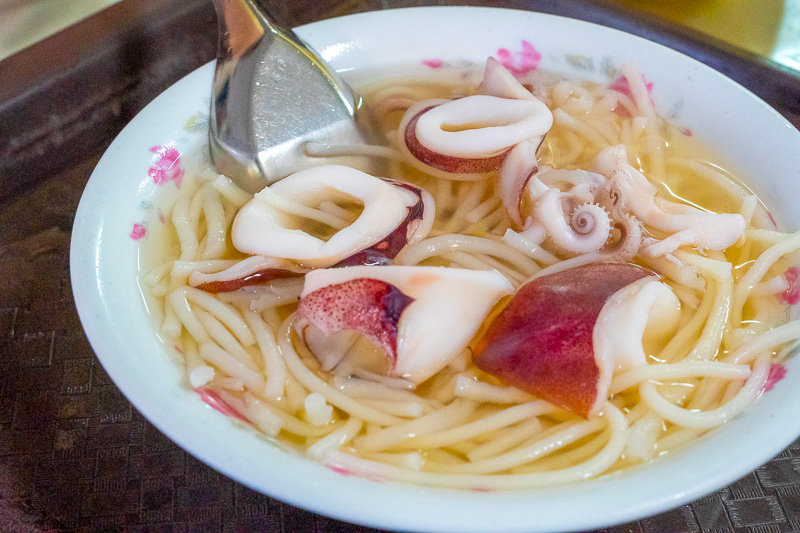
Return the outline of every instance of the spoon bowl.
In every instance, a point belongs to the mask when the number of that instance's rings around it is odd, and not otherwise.
[[[282,26],[252,0],[213,0],[219,23],[219,44],[211,104],[209,141],[212,158],[218,171],[234,180],[242,188],[253,193],[293,172],[325,161],[309,156],[303,145],[309,141],[327,144],[357,144],[365,142],[366,125],[360,124],[356,117],[361,101],[355,92],[331,70],[322,58],[290,29]]]

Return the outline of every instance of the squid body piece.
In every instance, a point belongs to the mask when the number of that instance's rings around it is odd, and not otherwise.
[[[513,99],[538,101],[538,99],[527,89],[494,57],[488,57],[485,67],[484,75],[480,89],[482,94],[503,98]]]
[[[663,339],[677,329],[680,316],[680,302],[670,288],[661,281],[645,278],[630,284],[614,293],[601,309],[593,329],[593,348],[599,371],[598,388],[600,395],[606,396],[614,374],[647,364],[647,357],[644,350],[644,340],[654,340]]]
[[[308,344],[321,346],[319,335],[312,331],[316,328],[327,336],[346,330],[354,330],[371,338],[382,348],[389,363],[389,373],[419,384],[446,366],[466,347],[499,299],[513,291],[511,283],[499,272],[439,267],[404,266],[360,266],[353,267],[315,270],[307,274],[296,317],[296,329],[312,351],[321,351]],[[349,341],[338,348],[347,349]]]
[[[292,259],[305,266],[317,268],[330,266],[389,237],[396,231],[402,231],[402,245],[424,238],[433,226],[434,202],[429,193],[408,185],[375,177],[355,169],[339,165],[325,165],[302,170],[262,190],[241,208],[234,221],[232,229],[232,242],[239,251],[268,257]],[[317,208],[323,201],[334,203],[343,198],[362,204],[364,209],[351,224]],[[327,241],[299,227],[298,221],[305,218],[316,224],[327,224],[337,230]],[[408,215],[422,204],[417,218]]]
[[[670,289],[651,271],[626,263],[597,263],[536,278],[520,287],[508,304],[491,322],[475,347],[473,360],[477,367],[519,388],[587,418],[597,415],[606,403],[613,373],[647,363],[643,339],[655,338],[676,327],[679,316],[679,302]]]
[[[522,100],[502,98],[486,95],[475,95],[448,102],[432,108],[420,116],[416,128],[416,135],[421,144],[429,149],[445,155],[460,157],[488,157],[502,152],[524,140],[544,135],[552,125],[552,115],[545,105],[537,100]],[[455,127],[486,123],[486,127],[461,129],[460,131],[448,131],[445,126]]]

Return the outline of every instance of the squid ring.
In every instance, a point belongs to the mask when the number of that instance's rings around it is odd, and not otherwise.
[[[303,265],[315,268],[331,266],[383,240],[398,230],[405,231],[403,243],[423,239],[431,229],[434,209],[432,197],[425,191],[375,177],[355,169],[339,165],[324,165],[300,171],[258,192],[238,213],[232,226],[232,242],[240,252],[268,257],[292,259]],[[327,200],[335,200],[342,197],[354,199],[363,204],[363,210],[351,224],[336,217],[325,218],[326,213],[314,208]],[[332,227],[336,231],[327,240],[296,227],[297,217],[313,218],[315,214],[321,216],[316,220]],[[422,203],[422,215],[413,220],[408,214]]]

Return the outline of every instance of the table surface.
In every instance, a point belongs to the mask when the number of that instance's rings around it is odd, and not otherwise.
[[[216,18],[208,0],[126,0],[0,63],[0,364],[0,531],[209,531],[354,532],[371,530],[321,517],[261,495],[229,479],[191,457],[147,422],[128,402],[106,375],[83,334],[74,306],[69,279],[68,253],[71,228],[82,189],[102,152],[134,114],[176,80],[215,57]],[[716,493],[663,514],[604,531],[661,532],[694,531],[771,533],[800,530],[800,444],[799,440],[766,465]],[[796,125],[800,125],[800,80],[781,67],[655,18],[636,17],[605,0],[457,2],[461,5],[487,5],[541,11],[593,21],[645,36],[688,54],[731,76],[763,98]],[[273,3],[274,16],[293,26],[338,15],[413,5],[439,5],[443,2],[390,0],[320,0]]]

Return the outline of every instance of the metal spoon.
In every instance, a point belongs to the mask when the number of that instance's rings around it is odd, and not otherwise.
[[[210,120],[210,148],[213,161],[219,172],[228,176],[249,192],[255,192],[295,171],[327,161],[308,157],[303,150],[303,144],[310,140],[331,144],[356,144],[365,142],[366,127],[355,119],[362,100],[325,63],[320,56],[299,39],[291,29],[282,27],[253,0],[213,0],[219,22],[218,60],[214,78]]]

